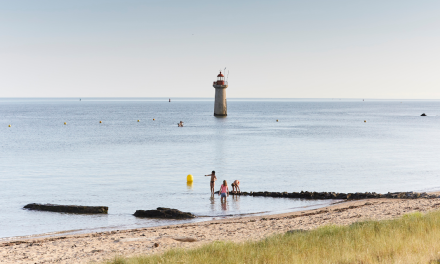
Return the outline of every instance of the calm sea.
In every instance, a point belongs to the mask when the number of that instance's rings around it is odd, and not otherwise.
[[[240,180],[242,191],[323,191],[350,192],[427,191],[440,189],[440,101],[306,100],[264,100],[228,99],[228,118],[213,117],[213,99],[173,99],[170,104],[167,99],[86,99],[0,99],[0,238],[73,230],[86,231],[133,228],[181,222],[141,219],[132,216],[136,209],[153,209],[160,206],[175,208],[204,216],[197,221],[239,214],[285,212],[328,205],[328,201],[306,201],[297,199],[241,197],[234,199],[230,197],[227,204],[222,207],[219,196],[210,197],[209,178],[202,176],[216,170],[219,180]],[[77,215],[22,210],[26,203],[44,203],[110,206],[108,215]],[[194,183],[189,187],[185,181],[188,174],[194,175]],[[184,121],[185,127],[177,127],[178,121]]]

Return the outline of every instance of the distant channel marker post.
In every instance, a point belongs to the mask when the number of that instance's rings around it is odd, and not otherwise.
[[[215,87],[215,97],[214,112],[214,116],[227,116],[227,108],[226,93],[226,89],[228,86],[228,84],[224,76],[220,70],[220,72],[217,77],[217,82],[216,80],[213,84],[214,89]]]

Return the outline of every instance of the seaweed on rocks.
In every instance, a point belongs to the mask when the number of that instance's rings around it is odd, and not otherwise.
[[[108,212],[108,207],[104,206],[90,206],[68,205],[46,204],[30,203],[32,204],[28,204],[23,207],[25,209],[42,211],[61,212],[67,213],[86,214],[107,214]]]
[[[159,207],[155,210],[137,210],[134,214],[134,216],[138,217],[159,218],[176,219],[180,219],[195,218],[196,216],[191,213],[187,212],[183,212],[179,210],[175,209]]]
[[[285,198],[290,198],[313,199],[336,199],[340,200],[343,199],[350,200],[371,199],[382,198],[405,199],[416,199],[423,198],[427,199],[440,198],[439,196],[433,194],[429,194],[425,192],[421,193],[413,192],[397,192],[384,194],[380,194],[375,192],[364,192],[348,193],[326,192],[311,192],[307,191],[295,192],[271,192],[263,191],[256,192],[250,191],[252,192],[244,192],[233,194],[231,195],[252,196],[276,197]]]

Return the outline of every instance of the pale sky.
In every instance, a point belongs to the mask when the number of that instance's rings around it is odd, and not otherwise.
[[[0,1],[0,97],[215,97],[212,85],[219,70],[226,67],[229,74],[228,98],[361,98],[406,99],[440,99],[440,1],[406,0],[332,1],[328,0],[290,1],[269,0],[265,1],[149,0],[142,1],[130,0],[78,0],[72,1],[36,0]]]

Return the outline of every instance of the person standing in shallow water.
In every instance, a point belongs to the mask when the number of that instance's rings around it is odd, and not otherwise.
[[[227,182],[228,181],[224,180],[222,185],[221,185],[219,193],[221,196],[221,200],[222,204],[224,202],[226,203],[226,199],[228,195],[229,197],[229,192],[227,184]],[[224,197],[224,201],[223,200]]]
[[[210,186],[211,190],[211,194],[214,194],[215,180],[216,182],[217,178],[215,174],[215,171],[212,171],[212,173],[204,176],[211,176]]]

